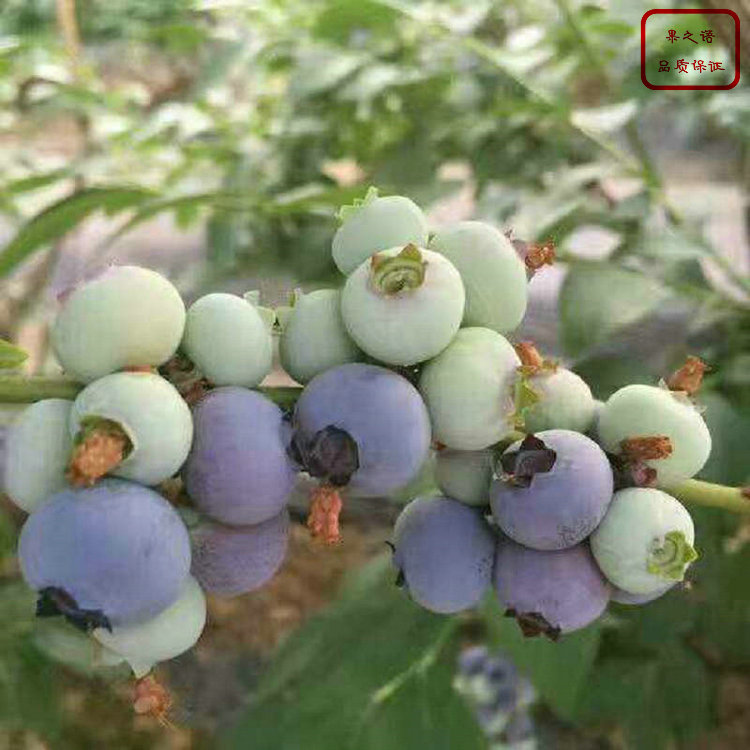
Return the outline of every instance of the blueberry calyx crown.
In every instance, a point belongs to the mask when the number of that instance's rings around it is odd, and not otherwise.
[[[422,285],[425,277],[426,264],[419,249],[414,243],[408,243],[398,254],[388,257],[378,253],[371,257],[371,283],[376,292],[382,295],[394,295],[406,290],[415,289]]]
[[[553,467],[556,460],[556,452],[546,446],[542,440],[529,433],[524,439],[516,450],[504,453],[499,459],[505,481],[520,487],[529,487],[534,476],[539,473],[548,473]]]
[[[356,441],[343,429],[330,425],[308,437],[298,430],[294,432],[288,450],[289,456],[313,477],[320,479],[335,487],[346,486],[359,467],[358,447]]]
[[[684,533],[680,531],[670,531],[661,538],[655,539],[652,544],[647,563],[648,572],[669,580],[682,580],[687,566],[698,558],[698,553],[686,539]]]
[[[339,210],[337,216],[340,222],[343,223],[357,213],[362,208],[368,205],[374,201],[379,197],[379,190],[374,186],[370,186],[363,198],[355,198],[350,205],[342,205]]]
[[[78,606],[74,598],[63,589],[58,587],[46,587],[39,592],[36,609],[36,616],[42,618],[61,616],[72,625],[83,632],[88,633],[97,628],[104,628],[111,632],[112,628],[109,619],[101,610],[83,609]]]
[[[537,637],[541,635],[547,637],[550,641],[557,642],[561,634],[561,629],[551,625],[541,613],[535,612],[528,612],[520,613],[514,609],[510,608],[505,611],[504,617],[515,618],[524,637],[528,638]]]

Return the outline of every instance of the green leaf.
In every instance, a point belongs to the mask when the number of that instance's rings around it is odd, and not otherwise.
[[[712,448],[710,458],[700,474],[700,478],[720,483],[742,485],[750,481],[750,465],[748,461],[747,447],[750,443],[750,413],[734,408],[730,402],[718,393],[709,391],[699,394],[698,399],[705,407],[704,417],[712,437]]]
[[[0,565],[3,561],[3,559],[12,554],[15,550],[16,538],[16,532],[15,527],[11,518],[7,511],[0,507]]]
[[[68,167],[55,170],[39,174],[33,174],[27,177],[14,180],[0,186],[0,194],[15,195],[36,190],[54,183],[58,181],[72,176],[72,172]]]
[[[371,0],[335,0],[328,3],[324,10],[318,14],[313,30],[313,35],[317,38],[344,45],[350,43],[352,34],[358,31],[368,34],[390,35],[395,29],[395,25],[398,19],[398,12],[384,4]]]
[[[589,357],[576,361],[574,370],[590,387],[595,397],[605,401],[610,395],[620,388],[634,383],[651,384],[657,383],[661,374],[650,367],[648,362],[641,358],[635,358],[626,355],[622,357],[601,355]]]
[[[458,620],[431,614],[414,605],[394,584],[394,572],[386,555],[362,570],[332,607],[303,626],[280,649],[249,708],[236,727],[224,737],[224,748],[244,748],[250,745],[257,750],[362,750],[382,750],[422,746],[449,749],[479,750],[484,747],[482,735],[468,708],[451,686],[454,653],[450,643]]]
[[[21,348],[5,340],[0,338],[0,370],[18,368],[28,357],[28,353]]]
[[[59,239],[97,210],[103,210],[109,215],[131,208],[153,196],[151,192],[141,188],[121,187],[105,187],[82,190],[49,206],[26,223],[0,253],[0,278],[7,275],[14,267],[33,253],[49,243]]]
[[[204,193],[185,195],[167,199],[150,201],[135,211],[134,215],[122,226],[106,239],[106,245],[109,245],[138,226],[158,215],[167,212],[174,212],[178,218],[178,223],[187,218],[194,220],[196,213],[203,207],[209,207],[233,201],[237,204],[238,194],[224,191],[213,191]]]
[[[556,643],[540,638],[533,639],[524,637],[513,619],[505,618],[496,598],[490,595],[486,599],[482,612],[488,629],[497,645],[505,651],[520,670],[525,673],[548,704],[561,718],[570,719],[575,716],[579,702],[586,689],[600,642],[601,626],[595,623],[582,630],[564,636]]]
[[[562,327],[562,340],[565,351],[572,356],[579,355],[596,345],[604,342],[619,329],[637,322],[651,312],[665,297],[665,293],[659,283],[643,274],[617,267],[595,263],[576,262],[571,266],[562,288],[559,301],[559,308]]]

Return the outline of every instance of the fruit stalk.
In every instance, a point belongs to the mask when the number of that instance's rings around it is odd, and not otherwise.
[[[710,507],[722,508],[737,513],[750,513],[750,492],[749,488],[727,486],[694,479],[690,479],[677,484],[664,487],[665,491],[684,503]]]
[[[84,384],[63,376],[32,376],[17,374],[0,375],[0,404],[32,403],[46,399],[55,398],[74,399],[80,391],[84,388]],[[283,408],[291,407],[296,401],[302,388],[295,386],[276,386],[274,387],[262,387],[258,389],[267,397]]]

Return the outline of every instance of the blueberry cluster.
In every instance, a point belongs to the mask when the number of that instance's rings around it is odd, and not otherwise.
[[[537,747],[534,722],[529,710],[537,698],[534,689],[528,680],[520,674],[511,660],[501,653],[492,653],[483,645],[465,647],[459,654],[454,687],[468,702],[489,741],[490,750],[533,750]]]
[[[434,447],[437,451],[436,481],[442,495],[416,498],[406,506],[395,527],[392,558],[412,599],[430,610],[449,614],[474,606],[493,583],[501,602],[527,634],[544,633],[551,637],[585,626],[601,614],[610,598],[638,603],[660,595],[681,578],[694,556],[692,521],[682,505],[661,489],[697,473],[710,452],[710,436],[692,400],[703,366],[693,359],[668,384],[627,386],[600,405],[579,376],[540,355],[530,343],[511,344],[507,337],[526,313],[528,278],[552,257],[552,247],[517,242],[483,222],[461,222],[430,235],[422,211],[406,196],[381,197],[372,189],[363,200],[342,209],[332,257],[346,278],[342,289],[297,293],[291,306],[271,311],[259,306],[256,295],[207,294],[187,310],[170,282],[147,268],[116,266],[68,293],[52,329],[51,342],[64,371],[85,385],[73,402],[51,398],[28,407],[10,433],[4,483],[7,494],[30,515],[19,539],[22,576],[38,594],[38,615],[60,616],[101,643],[100,660],[128,660],[137,676],[194,645],[206,621],[204,591],[232,597],[268,582],[285,556],[289,522],[286,504],[301,471],[316,480],[307,523],[314,536],[337,543],[343,493],[380,497],[404,488],[420,473]],[[283,368],[304,387],[292,411],[286,412],[255,388],[271,370],[274,332]],[[158,493],[177,475],[198,518],[188,531],[182,515]],[[141,705],[159,703],[147,693]]]

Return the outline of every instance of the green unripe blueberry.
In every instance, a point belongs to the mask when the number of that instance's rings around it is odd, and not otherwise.
[[[30,513],[49,497],[66,486],[65,472],[73,444],[69,429],[70,412],[73,402],[61,399],[46,399],[27,407],[12,425],[7,436],[7,450],[4,481],[5,491],[15,504]]]
[[[348,278],[343,290],[341,302],[342,317],[349,334],[359,347],[370,356],[387,364],[408,366],[427,360],[435,356],[449,344],[459,328],[463,314],[465,294],[459,273],[443,255],[411,245],[380,252],[360,265]]]
[[[110,268],[99,276],[75,289],[65,300],[51,331],[52,346],[64,370],[76,379],[87,382],[127,367],[162,365],[174,354],[182,336],[185,322],[185,307],[179,293],[168,280],[156,272],[135,266],[118,266]]]
[[[538,399],[536,403],[522,410],[521,417],[526,431],[533,433],[551,429],[564,429],[584,433],[590,429],[596,416],[596,406],[589,386],[576,374],[562,367],[551,370],[543,370],[526,378],[526,382]]]
[[[489,491],[493,476],[493,450],[464,451],[445,448],[437,452],[435,463],[435,480],[439,488],[446,496],[469,505],[478,506],[489,505]]]
[[[203,296],[191,305],[188,311],[181,348],[207,379],[214,385],[256,387],[271,370],[273,347],[270,323],[261,310],[255,305],[252,293],[245,298],[225,293],[214,293]]]
[[[708,459],[711,449],[711,436],[702,417],[693,405],[684,396],[660,387],[636,384],[627,386],[617,391],[609,398],[600,412],[597,429],[600,442],[605,449],[612,453],[621,453],[622,441],[642,437],[666,436],[671,444],[671,454],[663,458],[644,460],[645,464],[657,471],[656,482],[663,485],[688,479],[698,473]]]
[[[87,422],[93,418],[112,421],[126,434],[132,447],[126,457],[111,473],[147,485],[154,485],[174,475],[186,460],[192,442],[193,426],[190,409],[173,386],[159,375],[139,372],[123,372],[112,374],[91,383],[76,397],[70,415],[70,435],[77,437]]]
[[[426,219],[420,208],[411,200],[403,196],[378,197],[378,191],[372,187],[363,201],[342,208],[340,215],[342,222],[333,239],[332,248],[333,259],[342,274],[348,275],[375,253],[397,246],[403,246],[410,243],[420,246],[425,246],[428,238],[428,228]]]
[[[202,590],[195,578],[189,576],[180,597],[170,606],[155,617],[144,622],[116,627],[111,631],[100,628],[94,630],[93,635],[100,643],[112,652],[120,656],[129,663],[136,678],[144,677],[156,664],[176,657],[192,648],[198,640],[203,630],[206,620],[206,601]]]
[[[341,313],[341,290],[321,289],[306,294],[296,290],[293,307],[277,309],[277,317],[282,327],[279,349],[282,366],[293,379],[302,384],[306,383],[316,375],[338,365],[362,360],[363,354],[347,333]]]
[[[491,329],[475,327],[461,329],[447,348],[424,367],[420,377],[419,388],[427,405],[432,422],[434,439],[451,448],[462,450],[482,450],[506,437],[514,430],[514,390],[520,361],[512,345],[501,335]]]
[[[47,657],[74,670],[90,673],[102,668],[116,666],[125,661],[122,657],[92,639],[90,635],[72,627],[63,620],[55,618],[47,619],[35,619],[31,636],[35,646]]]
[[[466,291],[466,305],[463,320],[463,326],[477,326],[489,328],[503,334],[514,330],[520,323],[525,313],[527,302],[527,278],[525,266],[509,239],[494,227],[486,223],[475,221],[464,221],[446,227],[436,232],[430,243],[430,248],[446,256],[459,271]]]
[[[689,513],[675,498],[660,490],[649,488],[628,488],[615,493],[606,515],[590,539],[592,552],[600,568],[609,581],[620,589],[631,594],[648,594],[663,590],[666,585],[683,579],[687,566],[698,557],[692,546],[694,542],[694,525]]]

